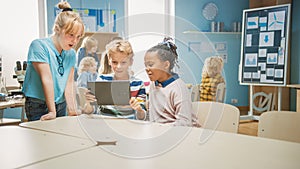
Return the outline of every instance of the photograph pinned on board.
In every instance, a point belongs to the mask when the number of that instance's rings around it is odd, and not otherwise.
[[[244,62],[245,67],[256,67],[257,65],[257,53],[249,53],[251,54],[246,54],[245,57],[245,64]]]

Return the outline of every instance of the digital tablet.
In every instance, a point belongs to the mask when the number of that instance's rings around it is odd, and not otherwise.
[[[92,93],[96,97],[98,106],[99,105],[129,105],[130,95],[130,81],[124,80],[116,80],[112,81],[102,81],[92,82],[88,82],[88,88]]]

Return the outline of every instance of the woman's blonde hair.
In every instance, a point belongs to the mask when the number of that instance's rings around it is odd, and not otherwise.
[[[213,57],[209,57],[205,59],[205,61],[202,71],[202,76],[205,77],[205,76],[214,77],[218,74],[221,74],[222,72],[224,62],[223,64],[223,58],[218,56],[211,56]]]
[[[59,2],[57,5],[58,8],[62,10],[57,16],[54,23],[53,30],[53,34],[55,34],[61,30],[65,30],[65,34],[74,33],[78,32],[78,31],[81,27],[82,32],[81,33],[82,37],[84,34],[84,26],[83,22],[78,13],[73,12],[69,3],[65,1],[63,2]]]
[[[87,48],[85,49],[88,51],[94,47],[97,47],[98,45],[98,41],[94,38],[90,36],[88,36],[84,38],[82,42],[81,47]]]
[[[82,72],[86,71],[89,71],[91,67],[96,66],[97,66],[96,60],[92,57],[87,56],[83,58],[80,62],[78,69],[78,74],[79,76]]]

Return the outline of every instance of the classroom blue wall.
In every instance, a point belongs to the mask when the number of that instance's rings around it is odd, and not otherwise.
[[[238,68],[240,60],[240,54],[241,34],[232,33],[222,34],[217,34],[205,33],[209,31],[211,22],[205,19],[202,14],[202,9],[205,4],[209,2],[214,2],[218,8],[218,14],[214,20],[214,21],[218,22],[220,21],[225,23],[225,31],[231,31],[231,26],[233,22],[242,21],[242,17],[243,9],[247,9],[249,5],[249,0],[226,0],[226,4],[224,0],[183,0],[177,0],[175,6],[176,23],[175,30],[176,42],[178,46],[178,52],[181,60],[180,69],[183,80],[188,83],[196,84],[201,82],[201,76],[204,59],[217,53],[216,51],[207,53],[199,51],[189,51],[189,43],[198,42],[212,45],[217,42],[225,43],[227,47],[226,51],[227,55],[227,61],[224,65],[223,77],[225,77],[226,85],[226,90],[225,103],[231,103],[231,99],[236,99],[239,101],[234,105],[239,106],[248,106],[248,86],[243,86],[239,85],[238,76]],[[188,30],[196,30],[204,32],[203,34],[185,34],[183,32]]]
[[[201,79],[201,72],[204,58],[199,57],[197,53],[189,52],[188,49],[187,42],[191,40],[199,40],[199,36],[205,40],[220,41],[226,41],[228,45],[228,61],[225,65],[223,73],[226,79],[227,85],[227,91],[226,102],[230,102],[230,98],[234,97],[239,99],[238,106],[248,106],[248,87],[239,85],[237,77],[237,68],[240,59],[239,56],[240,46],[239,41],[240,35],[207,35],[203,36],[199,35],[189,35],[181,33],[187,30],[193,30],[197,29],[203,31],[208,31],[209,29],[210,22],[204,19],[201,12],[203,5],[213,0],[176,0],[176,36],[177,43],[179,50],[180,61],[182,66],[183,75],[189,75],[182,77],[188,82],[199,83]],[[300,0],[294,0],[292,7],[292,21],[291,36],[290,82],[300,84],[300,67],[299,69],[300,61]],[[219,9],[219,13],[215,20],[225,22],[225,29],[229,29],[232,22],[237,21],[241,21],[242,17],[242,10],[248,7],[248,0],[214,0]],[[105,8],[108,1],[91,0],[87,1],[69,0],[72,6],[76,8]],[[48,12],[48,26],[49,34],[52,34],[52,27],[54,19],[54,11],[53,7],[58,3],[58,0],[47,0]],[[112,9],[116,9],[117,13],[117,18],[122,18],[124,15],[124,1],[116,0],[109,0]],[[15,118],[20,118],[21,112],[21,108],[5,109],[4,117]],[[296,93],[295,89],[290,89],[290,106],[291,110],[296,110]],[[123,24],[117,24],[117,32],[121,33],[124,29]],[[230,88],[228,84],[234,85]]]
[[[120,34],[118,35],[122,35],[124,31],[124,20],[123,18],[125,14],[124,13],[124,1],[122,0],[74,0],[68,0],[68,1],[72,7],[73,8],[80,8],[99,9],[107,9],[109,3],[110,7],[110,9],[112,9],[116,10],[117,24],[117,29],[116,31]],[[47,0],[47,14],[48,20],[47,25],[48,23],[48,34],[52,34],[52,29],[55,18],[54,13],[54,8],[60,0]]]
[[[202,31],[209,31],[210,29],[210,21],[208,21],[203,17],[202,12],[202,7],[209,2],[213,2],[217,5],[218,9],[218,14],[214,20],[215,21],[221,21],[225,23],[225,28],[226,30],[231,29],[231,23],[235,21],[242,21],[242,15],[243,9],[244,9],[248,8],[249,4],[249,0],[176,0],[175,3],[175,15],[179,17],[183,18],[189,21]],[[183,29],[185,25],[182,25],[178,27],[183,27]],[[176,29],[178,29],[177,25],[176,25]]]
[[[230,103],[232,98],[237,98],[239,101],[237,106],[249,106],[248,99],[249,96],[248,91],[248,87],[239,85],[237,72],[240,59],[240,45],[239,41],[235,35],[213,34],[206,34],[202,35],[196,34],[183,34],[182,32],[189,30],[197,30],[205,32],[210,31],[210,21],[207,21],[202,15],[201,10],[206,3],[213,2],[218,6],[218,14],[214,21],[221,21],[225,23],[225,30],[230,30],[232,21],[233,22],[242,20],[242,13],[243,9],[247,9],[249,5],[249,0],[225,0],[227,1],[221,0],[176,0],[175,10],[176,20],[176,35],[177,43],[179,46],[179,56],[181,57],[182,63],[181,70],[183,70],[183,75],[189,75],[184,77],[185,82],[198,83],[201,81],[201,72],[204,59],[209,56],[203,53],[191,52],[188,51],[188,42],[199,41],[203,40],[204,41],[219,42],[226,41],[228,46],[228,61],[225,65],[223,74],[226,78],[227,88],[226,98],[225,102]],[[300,84],[300,56],[300,11],[300,1],[294,0],[292,4],[292,21],[291,36],[290,71],[290,84]],[[296,89],[290,89],[290,111],[296,111]]]

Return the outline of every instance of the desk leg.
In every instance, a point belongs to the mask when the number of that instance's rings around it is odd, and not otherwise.
[[[299,112],[300,112],[300,89],[297,89],[297,95],[296,102],[297,100],[296,107],[296,111]]]
[[[282,99],[282,87],[278,87],[278,96],[277,94],[278,100],[278,111],[281,111]]]
[[[3,116],[3,109],[1,109],[0,112],[0,118],[2,122]]]
[[[25,118],[25,106],[22,106],[21,117],[21,122],[24,122]]]

